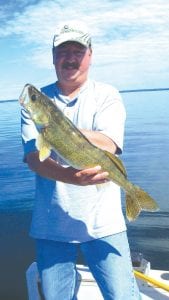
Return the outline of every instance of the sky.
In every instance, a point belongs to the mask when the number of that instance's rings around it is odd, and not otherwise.
[[[0,100],[17,99],[26,83],[30,83],[39,88],[56,80],[56,76],[52,62],[52,41],[56,26],[61,22],[69,20],[81,20],[87,24],[92,36],[93,52],[93,58],[90,73],[90,77],[100,81],[106,82],[111,84],[120,90],[128,89],[147,88],[164,88],[169,87],[169,0],[103,0],[86,0],[82,1],[54,0],[0,0]]]

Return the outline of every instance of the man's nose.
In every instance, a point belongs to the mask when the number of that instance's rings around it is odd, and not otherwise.
[[[66,54],[66,59],[69,61],[74,61],[76,57],[75,53],[72,51],[68,51]]]

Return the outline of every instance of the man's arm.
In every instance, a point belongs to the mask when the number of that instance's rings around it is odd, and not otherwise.
[[[115,154],[117,150],[117,146],[112,140],[112,139],[102,133],[98,131],[82,130],[80,131],[87,137],[90,142],[96,146],[113,154]]]
[[[39,153],[37,152],[32,152],[27,155],[26,160],[30,169],[35,172],[44,177],[57,181],[61,181],[66,183],[85,186],[86,185],[90,185],[102,183],[106,182],[107,180],[108,173],[103,171],[101,171],[101,167],[97,166],[93,168],[81,170],[77,170],[71,167],[63,167],[57,163],[57,162],[50,158],[48,158],[43,162],[42,163],[39,159]]]
[[[80,185],[89,185],[103,183],[107,180],[108,173],[101,170],[101,166],[95,166],[97,167],[81,170],[77,170],[71,167],[63,167],[57,163],[57,162],[50,158],[46,159],[44,162],[40,162],[39,157],[39,152],[32,152],[27,155],[26,160],[30,169],[35,172],[44,177],[54,180],[60,181],[71,184]],[[115,153],[117,147],[116,146],[111,139],[102,134],[102,133],[83,130],[85,131],[82,131],[91,142],[97,146],[101,148],[110,152]]]

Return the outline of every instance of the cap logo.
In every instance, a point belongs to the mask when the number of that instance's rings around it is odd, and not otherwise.
[[[67,25],[65,25],[62,32],[66,32],[69,31],[69,26]]]
[[[77,33],[82,34],[84,33],[80,30],[69,27],[71,26],[65,25],[64,26],[61,30],[60,33],[63,34],[61,33],[72,32],[76,32]]]

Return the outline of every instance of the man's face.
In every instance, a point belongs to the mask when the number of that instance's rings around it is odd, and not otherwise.
[[[92,52],[90,48],[87,48],[76,42],[67,42],[58,46],[58,47],[54,49],[53,58],[57,76],[58,77],[58,81],[62,84],[71,84],[76,83],[83,84],[87,77],[88,71],[90,65]]]

